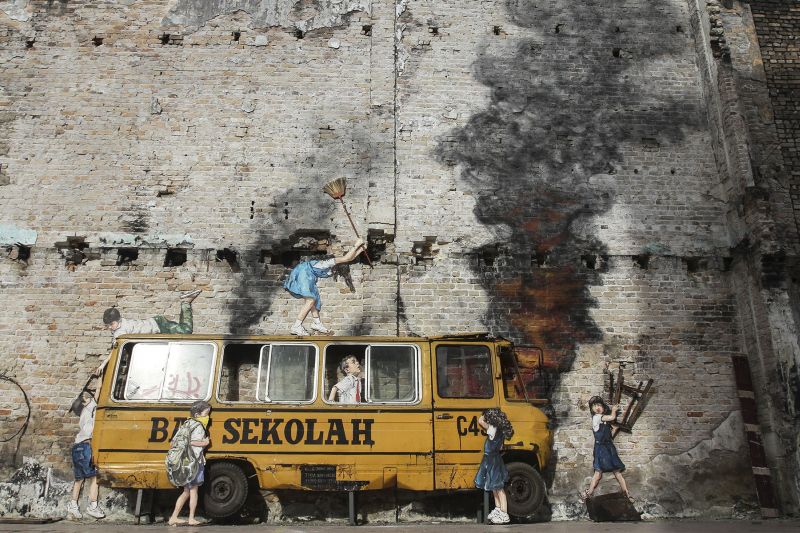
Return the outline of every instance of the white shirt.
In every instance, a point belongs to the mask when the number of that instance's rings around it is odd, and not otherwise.
[[[325,270],[331,269],[336,263],[336,258],[331,258],[331,259],[315,261],[311,263],[311,266],[316,269]]]
[[[190,435],[190,442],[196,442],[204,440],[206,437],[206,432],[202,424],[198,421]],[[200,459],[200,463],[203,464],[205,463],[203,452],[204,447],[200,446],[191,446],[196,455]]]
[[[487,435],[488,435],[490,440],[494,440],[494,439],[496,435],[497,429],[494,425],[489,425],[486,431]]]
[[[160,329],[156,321],[152,318],[141,320],[120,318],[120,326],[117,330],[113,331],[113,338],[116,340],[118,336],[126,334],[149,334],[160,333]]]
[[[601,414],[594,414],[592,418],[592,423],[593,431],[598,431],[602,422],[602,419],[603,415]]]
[[[335,386],[339,394],[338,399],[338,403],[354,404],[358,403],[356,396],[357,391],[359,392],[362,400],[363,400],[363,394],[360,390],[361,387],[360,380],[355,376],[351,374],[346,376],[339,382]]]
[[[93,398],[82,409],[79,420],[79,431],[75,438],[75,442],[76,444],[92,438],[95,419],[95,415],[97,404]]]

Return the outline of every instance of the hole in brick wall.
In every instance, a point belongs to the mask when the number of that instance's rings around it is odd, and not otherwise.
[[[15,245],[7,247],[7,254],[9,259],[27,264],[28,261],[31,255],[31,247],[24,245],[20,243],[16,243]]]
[[[614,48],[613,47],[612,52],[613,57],[618,58],[621,56],[621,48]]]
[[[33,48],[35,43],[35,39],[29,39],[25,41],[26,50],[27,49],[31,49]]]
[[[326,230],[299,230],[293,234],[289,239],[282,241],[280,245],[270,250],[262,250],[260,254],[265,263],[269,258],[269,264],[279,264],[289,268],[296,266],[300,261],[312,257],[322,257],[328,254],[328,250],[332,237],[330,233]]]
[[[761,258],[761,277],[763,288],[777,288],[782,285],[786,278],[786,255],[783,251],[772,254],[764,254]]]
[[[254,210],[255,201],[251,201],[250,212],[250,217],[249,217],[251,220],[254,219],[255,208]]]
[[[302,30],[298,29],[297,28],[294,32],[294,35],[296,39],[303,39],[305,34],[304,33]]]
[[[394,234],[386,234],[384,230],[371,228],[373,229],[368,229],[367,236],[367,252],[372,260],[373,263],[379,263],[386,253],[386,248],[389,243],[393,242],[394,238]],[[359,259],[362,263],[366,263],[366,259],[362,253]]]
[[[639,268],[644,270],[648,269],[650,257],[650,255],[646,254],[638,255],[632,257],[635,266]]]
[[[241,32],[239,31],[235,31],[233,32],[232,33],[232,40],[235,42],[239,42],[239,41],[241,37]]]
[[[550,253],[542,251],[538,251],[534,253],[531,263],[535,267],[540,268],[544,268],[548,266],[549,254]]]
[[[72,271],[79,265],[83,264],[89,260],[89,256],[84,251],[89,245],[85,241],[85,237],[79,236],[69,236],[66,241],[56,242],[55,246],[65,259],[65,266]]]
[[[642,137],[641,140],[644,149],[649,150],[655,150],[659,148],[660,144],[656,138],[646,137]]]
[[[676,33],[684,33],[684,30],[682,26],[681,25],[677,25],[675,29]]]
[[[618,26],[616,26],[614,31],[615,33],[619,33],[621,32],[621,28]]]
[[[236,273],[242,271],[238,262],[238,252],[230,248],[225,248],[216,251],[216,261],[221,262],[227,262],[232,272]]]
[[[689,273],[694,273],[698,272],[701,268],[701,262],[700,258],[696,257],[686,257],[682,259],[686,265],[687,271]]]
[[[159,37],[159,41],[160,41],[162,45],[167,45],[170,41],[170,34],[166,33],[164,33]]]
[[[167,249],[163,266],[166,267],[177,267],[183,265],[187,260],[187,250],[178,248],[171,248]]]
[[[727,272],[731,271],[733,263],[733,258],[731,257],[724,257],[723,260],[722,268],[723,272]]]
[[[425,236],[423,241],[413,241],[412,254],[418,262],[432,263],[434,256],[439,252],[432,249],[436,241],[436,236]]]
[[[675,168],[671,168],[670,170],[670,174],[674,175],[675,173],[676,175],[676,170]]]
[[[637,168],[634,169],[634,174],[638,174],[639,173],[639,169]]]
[[[363,25],[362,28],[362,34],[366,36],[371,36],[372,34],[372,30],[373,26],[371,25]]]
[[[498,36],[501,34],[502,30],[501,26],[496,26],[493,26],[493,34]]]
[[[560,34],[561,26],[562,28],[563,24],[556,24],[555,28],[554,29],[554,33],[558,34],[559,32]]]
[[[116,266],[120,266],[129,264],[138,259],[139,251],[137,248],[119,248],[117,251],[117,257]]]
[[[100,46],[103,44],[103,43],[104,38],[95,36],[92,40],[92,43],[95,47]]]
[[[483,247],[480,252],[479,258],[483,265],[487,267],[493,267],[497,258],[499,255],[499,251],[496,246],[494,247]]]
[[[428,28],[429,33],[434,36],[438,36],[439,34],[439,28],[434,26],[432,26]]]
[[[581,255],[581,262],[583,265],[585,267],[592,270],[596,269],[597,265],[597,255]]]

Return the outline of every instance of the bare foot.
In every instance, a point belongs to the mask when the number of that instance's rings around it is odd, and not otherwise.
[[[168,522],[168,525],[172,526],[176,526],[186,524],[187,522],[188,521],[182,519],[171,517]]]
[[[201,526],[206,524],[206,521],[201,520],[189,519],[188,524],[188,525],[193,526]]]

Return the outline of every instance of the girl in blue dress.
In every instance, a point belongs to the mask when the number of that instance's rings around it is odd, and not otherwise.
[[[329,277],[333,274],[334,268],[338,265],[352,262],[358,255],[364,244],[363,239],[358,239],[352,249],[342,257],[332,257],[328,259],[304,261],[297,265],[290,273],[288,278],[284,284],[284,288],[295,298],[303,298],[305,302],[299,313],[295,322],[289,331],[294,335],[309,335],[308,331],[303,326],[303,322],[310,311],[313,319],[311,329],[324,334],[332,332],[322,324],[319,313],[321,306],[321,300],[317,285],[317,279]]]
[[[589,409],[592,416],[592,423],[595,442],[594,447],[594,458],[593,463],[594,473],[589,488],[581,495],[584,500],[590,498],[605,473],[611,472],[619,484],[624,495],[632,502],[634,501],[628,490],[622,473],[625,469],[625,465],[619,457],[613,441],[610,422],[616,421],[616,416],[619,411],[619,404],[612,410],[600,396],[594,396],[589,401]]]
[[[504,524],[509,522],[510,518],[507,512],[507,501],[504,486],[508,480],[509,474],[500,454],[505,440],[509,440],[514,434],[513,428],[505,413],[496,408],[491,408],[484,411],[477,423],[483,428],[487,436],[484,446],[484,454],[474,481],[476,487],[485,491],[492,491],[496,506],[488,516],[489,521],[494,524]]]

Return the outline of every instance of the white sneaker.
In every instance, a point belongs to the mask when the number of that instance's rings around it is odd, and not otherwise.
[[[313,330],[322,333],[331,333],[331,330],[325,327],[320,320],[316,320],[314,321],[313,321],[310,327]]]
[[[290,332],[292,335],[305,336],[309,335],[309,332],[300,324],[301,325],[296,325],[291,327]]]
[[[90,505],[86,509],[86,513],[91,516],[98,519],[105,517],[105,514],[95,501],[93,506],[90,502]]]
[[[70,500],[67,506],[67,518],[74,519],[82,519],[82,515],[79,509],[78,504],[74,501]]]
[[[496,514],[501,510],[497,507],[495,507],[487,516],[487,520],[491,520],[498,515]]]
[[[509,515],[501,510],[499,510],[497,514],[489,520],[493,524],[506,524],[510,522],[510,518]]]

